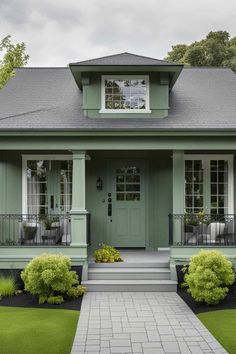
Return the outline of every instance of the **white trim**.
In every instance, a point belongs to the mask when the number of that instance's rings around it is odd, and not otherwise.
[[[153,111],[150,110],[150,92],[149,75],[102,75],[101,80],[101,108],[99,112],[100,113],[129,113],[129,114],[133,113],[137,113],[141,114],[141,113],[145,114],[149,114]],[[119,79],[144,79],[146,82],[146,108],[145,110],[139,109],[106,109],[105,106],[105,80],[108,79],[112,80]]]
[[[22,159],[29,160],[72,160],[73,155],[72,154],[64,155],[56,155],[38,154],[23,154],[22,157]]]
[[[57,155],[37,154],[23,154],[22,157],[22,214],[27,214],[27,165],[27,161],[32,160],[59,160],[57,161],[66,160],[72,160],[73,156],[72,154],[64,155]]]
[[[22,160],[22,214],[27,214],[27,159],[23,157]]]
[[[203,160],[204,165],[205,164],[211,160],[216,159],[214,160],[218,160],[223,159],[228,160],[229,165],[228,166],[228,214],[234,214],[234,171],[233,166],[234,156],[231,154],[206,154],[208,155],[200,154],[185,154],[184,156],[184,160]],[[184,190],[184,194],[185,196],[185,192]]]

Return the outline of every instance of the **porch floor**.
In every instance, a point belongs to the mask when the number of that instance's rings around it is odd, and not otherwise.
[[[134,250],[128,249],[121,249],[123,250],[119,250],[122,258],[124,262],[119,263],[114,263],[113,262],[112,267],[122,265],[129,263],[135,264],[139,263],[141,264],[146,263],[150,264],[151,263],[169,263],[170,257],[170,251],[152,251],[133,249]],[[89,255],[89,264],[91,264],[95,263],[94,260],[93,255]]]

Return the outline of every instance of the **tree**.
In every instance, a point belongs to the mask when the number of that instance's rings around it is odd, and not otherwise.
[[[194,42],[189,45],[185,44],[179,44],[172,46],[172,50],[170,51],[165,59],[169,61],[177,62],[183,64],[187,66],[214,66],[218,67],[221,66],[225,67],[229,67],[236,72],[236,37],[230,38],[230,34],[226,31],[212,31],[202,40]]]
[[[0,54],[2,54],[2,56],[0,60],[0,89],[3,88],[7,81],[15,74],[14,69],[16,67],[21,67],[27,64],[29,57],[30,56],[26,54],[26,48],[25,43],[19,43],[13,44],[11,40],[11,36],[9,35],[8,35],[0,41]]]

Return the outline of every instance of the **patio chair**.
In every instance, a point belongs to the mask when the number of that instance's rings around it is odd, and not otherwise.
[[[224,239],[225,223],[219,222],[211,222],[209,225],[203,224],[196,226],[193,233],[189,238],[187,242],[187,244],[200,244],[205,245],[209,244],[210,245],[215,244],[219,244],[223,243],[224,245]]]

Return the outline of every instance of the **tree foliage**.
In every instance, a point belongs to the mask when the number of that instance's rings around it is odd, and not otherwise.
[[[189,45],[185,44],[179,44],[172,46],[172,50],[170,51],[165,59],[169,61],[177,62],[183,64],[187,66],[217,66],[230,67],[236,73],[236,37],[230,38],[228,31],[211,31],[205,38],[199,41],[195,41]]]
[[[17,67],[21,67],[27,64],[29,57],[29,56],[26,52],[26,47],[24,42],[20,43],[13,44],[10,35],[8,35],[0,41],[0,89],[3,88],[7,81],[13,76],[14,76],[14,68]]]

